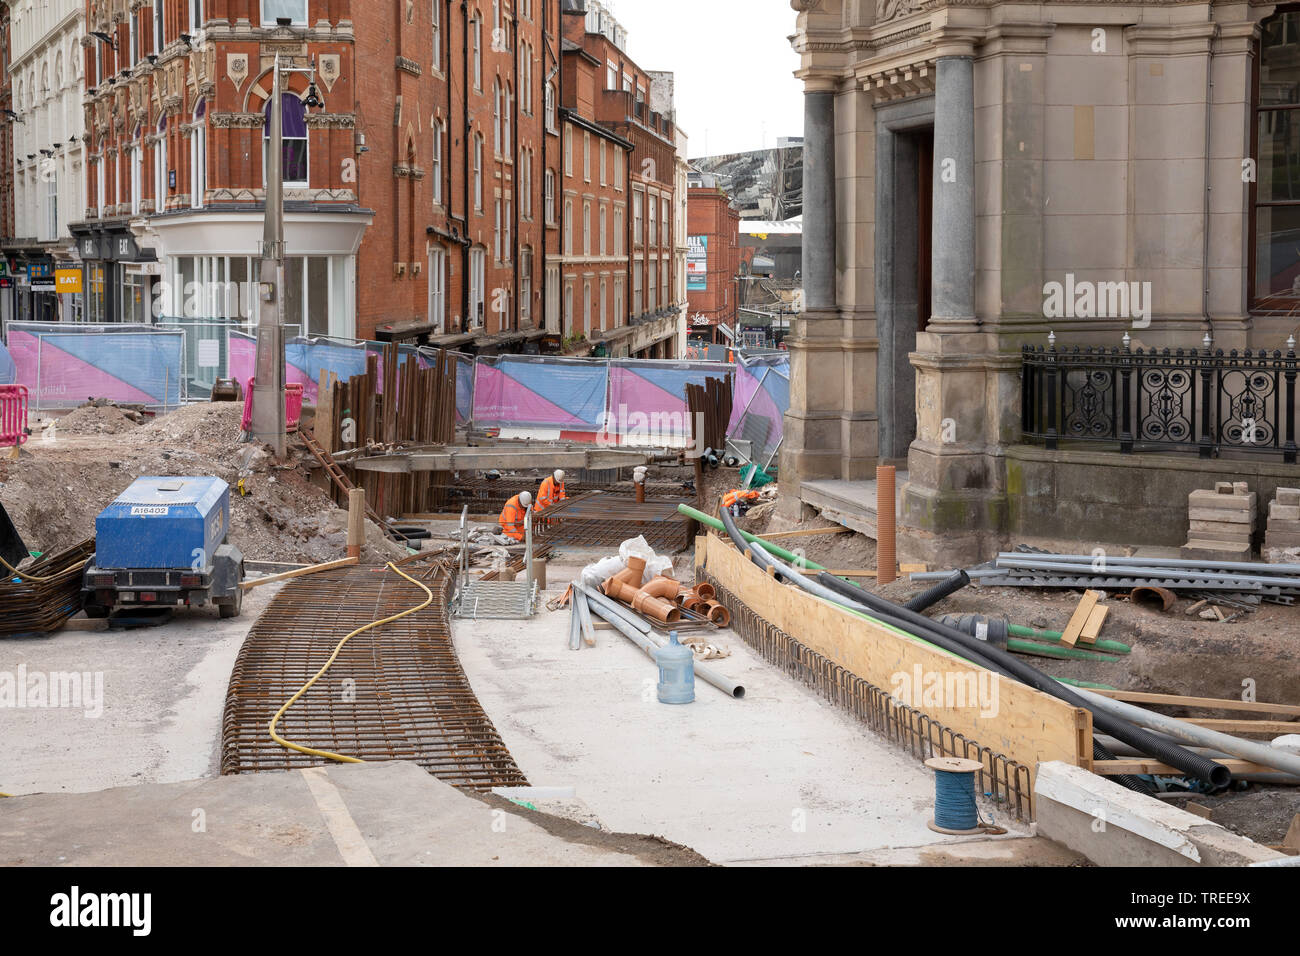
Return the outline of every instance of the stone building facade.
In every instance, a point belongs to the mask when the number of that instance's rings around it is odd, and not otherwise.
[[[1292,233],[1300,195],[1294,106],[1300,105],[1296,9],[1271,4],[1183,2],[1018,5],[987,0],[792,0],[805,94],[804,269],[806,308],[790,340],[793,391],[780,472],[787,499],[810,498],[809,483],[839,485],[848,503],[881,461],[907,467],[901,511],[907,546],[922,556],[953,561],[981,557],[1012,539],[1042,534],[1124,543],[1138,527],[1147,541],[1182,536],[1186,488],[1205,486],[1208,472],[1245,476],[1263,496],[1295,476],[1283,446],[1248,448],[1238,441],[1240,409],[1224,391],[1201,424],[1203,397],[1193,386],[1134,392],[1139,430],[1171,403],[1188,425],[1134,438],[1121,423],[1113,441],[1079,446],[1029,441],[1040,399],[1026,403],[1024,345],[1049,351],[1103,346],[1128,361],[1153,349],[1181,349],[1232,365],[1232,349],[1277,351],[1277,389],[1285,387],[1300,257]],[[1051,371],[1050,382],[1102,405],[1076,438],[1107,437],[1129,368],[1112,367],[1083,382]],[[1281,437],[1294,408],[1269,424]]]

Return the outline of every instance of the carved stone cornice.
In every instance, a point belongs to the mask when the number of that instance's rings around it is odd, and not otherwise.
[[[215,112],[209,115],[209,123],[215,128],[261,128],[264,124],[264,115],[260,112]]]
[[[406,57],[400,56],[395,57],[395,67],[398,71],[407,73],[413,76],[418,77],[422,75],[422,70],[419,64],[415,61]]]
[[[934,92],[935,84],[936,61],[932,58],[921,62],[900,67],[883,70],[859,76],[860,85],[866,92],[870,93],[877,102],[885,102]]]
[[[344,113],[307,113],[305,122],[308,129],[351,129],[356,127],[356,114]]]

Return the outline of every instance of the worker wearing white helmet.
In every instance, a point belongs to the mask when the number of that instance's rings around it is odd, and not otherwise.
[[[565,474],[563,470],[557,469],[552,474],[542,481],[538,495],[537,509],[539,513],[544,511],[567,497],[564,486]]]
[[[523,491],[511,498],[506,504],[501,513],[499,521],[503,534],[519,542],[525,541],[525,536],[527,509],[533,502],[532,496],[528,491]]]

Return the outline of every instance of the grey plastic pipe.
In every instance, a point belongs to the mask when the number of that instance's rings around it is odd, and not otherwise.
[[[647,636],[635,628],[620,615],[601,604],[595,604],[590,607],[594,614],[608,622],[616,629],[640,648],[653,660],[656,647]]]
[[[572,592],[572,598],[575,602],[579,615],[579,620],[583,639],[588,646],[595,646],[596,640],[589,602],[584,593],[575,588]]]
[[[1266,766],[1300,778],[1300,757],[1266,745],[1236,737],[1161,715],[1125,702],[1114,700],[1081,688],[1076,688],[1074,692],[1085,698],[1094,710],[1099,710],[1112,716],[1161,733],[1180,741],[1219,751]]]
[[[581,648],[581,630],[580,617],[578,609],[578,602],[576,598],[571,601],[571,609],[569,640],[569,650],[576,651]],[[570,585],[574,587],[576,595],[576,585]]]
[[[641,632],[631,621],[625,618],[617,603],[604,596],[579,584],[579,588],[587,597],[592,611],[613,625],[622,633],[644,650],[651,659],[656,660],[654,651],[668,642],[659,642],[655,635]],[[693,669],[696,677],[722,691],[734,699],[742,699],[745,694],[744,686],[727,678],[699,661],[693,661]]]

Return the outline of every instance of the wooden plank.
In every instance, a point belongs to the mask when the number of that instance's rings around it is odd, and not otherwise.
[[[1189,801],[1184,807],[1186,811],[1208,820],[1212,819],[1212,809],[1197,803]]]
[[[802,537],[828,534],[851,533],[852,529],[842,526],[827,528],[818,528],[768,533],[757,535],[762,540],[777,540],[787,538]]]
[[[878,570],[848,570],[834,569],[826,572],[834,576],[874,578],[878,575]],[[903,564],[898,567],[898,575],[923,572],[926,566],[922,564]]]
[[[274,582],[331,569],[358,564],[358,558],[351,557],[337,560],[253,580],[241,582],[240,587],[245,590]]]
[[[1092,590],[1086,590],[1069,621],[1061,639],[1062,644],[1073,647],[1079,639],[1081,633],[1098,601],[1104,596],[1103,592]]]
[[[1144,758],[1122,758],[1110,760],[1095,760],[1093,764],[1093,772],[1102,775],[1141,774],[1152,774],[1186,776],[1186,772],[1156,760]],[[1276,774],[1278,770],[1251,761],[1234,758],[1213,758],[1215,763],[1222,765],[1234,774],[1261,773]]]
[[[1087,644],[1095,644],[1109,609],[1107,605],[1098,604],[1092,610],[1087,619],[1079,636],[1080,641]]]
[[[1282,842],[1282,845],[1295,850],[1300,850],[1300,813],[1296,813]]]
[[[1221,719],[1194,717],[1196,718],[1176,718],[1200,727],[1227,733],[1242,734],[1276,735],[1294,733],[1300,733],[1300,722],[1265,720]]]
[[[816,652],[951,729],[1027,767],[1032,779],[1041,761],[1062,760],[1076,766],[1086,766],[1091,756],[1092,714],[1023,684],[1003,679],[978,666],[939,649],[898,634],[878,623],[793,587],[774,582],[715,533],[709,533],[703,565],[730,592],[741,596],[755,613]],[[997,707],[978,706],[978,694],[959,702],[954,695],[948,706],[927,704],[923,695],[910,691],[919,674],[922,682],[936,676],[947,687],[997,688]],[[697,562],[701,550],[697,541]]]
[[[1120,690],[1110,690],[1090,688],[1091,692],[1114,699],[1132,703],[1163,704],[1212,710],[1237,711],[1257,713],[1282,714],[1300,717],[1300,705],[1279,704],[1251,701],[1187,696]]]

